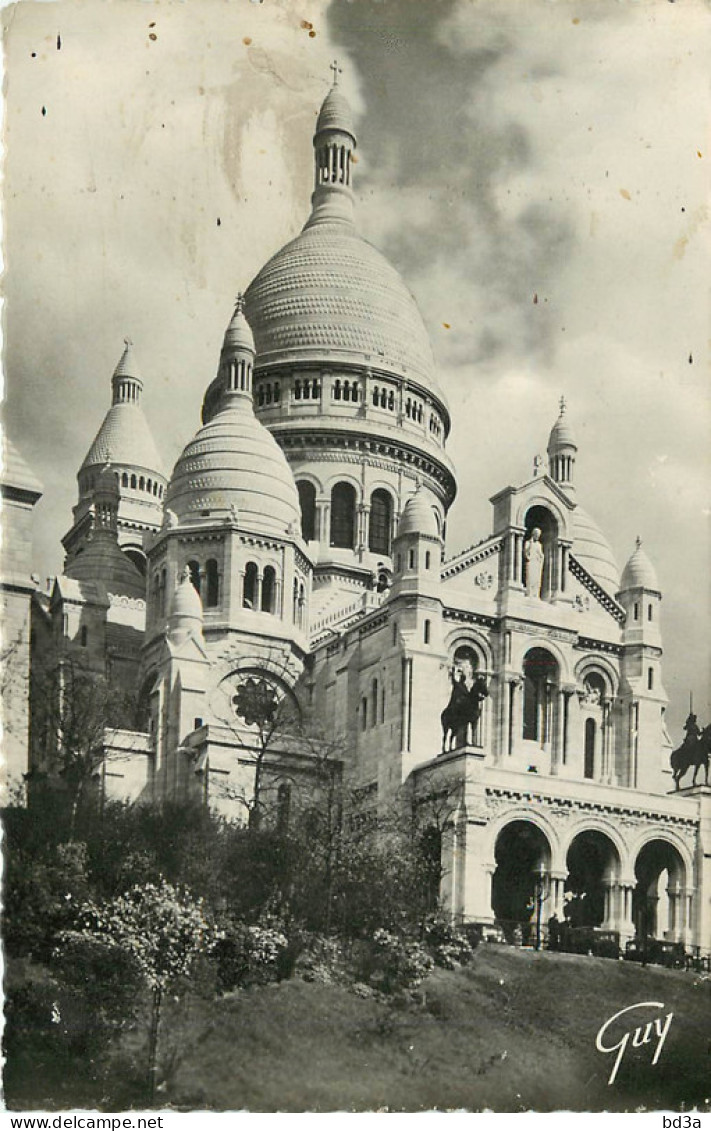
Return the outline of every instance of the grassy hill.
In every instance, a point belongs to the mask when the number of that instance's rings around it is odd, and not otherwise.
[[[421,1001],[399,1004],[361,998],[344,987],[292,981],[239,992],[194,1008],[190,1021],[173,1030],[166,1042],[174,1047],[173,1068],[161,1095],[166,1106],[188,1109],[279,1111],[486,1109],[501,1111],[711,1109],[711,982],[693,974],[600,959],[481,946],[470,967],[456,972],[437,971],[422,985]],[[673,1010],[674,1017],[657,1066],[650,1065],[656,1041],[633,1050],[630,1042],[613,1086],[607,1083],[616,1056],[597,1052],[594,1039],[602,1023],[621,1008],[643,1001],[663,1002],[664,1009],[646,1009],[631,1015],[607,1040],[613,1045],[624,1031]]]

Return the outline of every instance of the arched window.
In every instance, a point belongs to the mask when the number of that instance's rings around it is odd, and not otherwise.
[[[299,587],[298,604],[299,604],[298,617],[298,621],[299,627],[303,628],[305,620],[305,587],[302,581]]]
[[[301,532],[305,541],[312,541],[315,537],[316,499],[316,487],[308,481],[297,481],[297,487],[301,512]]]
[[[360,715],[361,730],[365,731],[367,727],[368,713],[368,701],[366,697],[361,698]]]
[[[302,395],[302,387],[300,379],[296,379],[294,383],[294,399],[300,400]]]
[[[129,486],[129,479],[128,475],[125,471],[121,477],[121,482],[122,486],[127,487]]]
[[[139,489],[144,491],[145,487],[145,480],[143,476],[141,476],[139,480]]]
[[[261,606],[262,611],[270,613],[274,613],[276,572],[272,566],[267,566],[264,570],[262,583]]]
[[[374,407],[377,407],[379,403],[379,392],[377,387],[374,387],[372,394],[372,402]]]
[[[88,640],[88,630],[85,624],[81,629],[80,637],[81,647],[86,647]]]
[[[160,575],[160,591],[159,610],[161,615],[165,615],[166,605],[167,570],[163,568]]]
[[[636,622],[639,618],[639,604],[635,601],[633,608],[633,618]]]
[[[330,546],[352,549],[355,543],[356,492],[353,486],[347,483],[341,482],[333,487],[331,495]]]
[[[273,392],[273,399],[275,403],[279,402],[280,398],[280,387],[279,382],[275,382]]]
[[[425,552],[425,570],[429,570],[431,563],[431,554],[429,550]]]
[[[594,775],[594,762],[595,748],[596,724],[595,720],[591,718],[587,718],[585,724],[584,753],[584,777],[587,779],[593,779]]]
[[[652,623],[653,617],[653,608],[652,603],[648,604],[648,611],[647,609],[648,617],[648,621]]]
[[[149,477],[146,482],[146,488],[149,494],[150,493],[152,492],[152,481]]]
[[[339,379],[336,379],[333,388],[333,399],[337,401],[341,399],[341,383]]]
[[[554,700],[553,689],[557,682],[558,666],[552,655],[543,648],[533,648],[527,655],[523,663],[524,685],[523,724],[523,738],[544,744],[549,740],[551,732],[551,717]]]
[[[392,501],[388,492],[382,489],[378,489],[372,492],[370,503],[371,503],[369,529],[369,548],[371,552],[389,555],[391,548]]]
[[[654,669],[651,667],[649,667],[647,673],[647,687],[649,691],[653,690],[654,686]]]
[[[153,482],[153,495],[157,497],[158,491],[158,486],[159,486],[157,482]]]
[[[371,727],[375,726],[377,722],[378,712],[378,680],[373,678],[371,688],[371,709],[370,713],[371,717]]]
[[[293,585],[293,613],[292,618],[295,625],[297,623],[299,610],[299,592],[298,581],[295,577]]]
[[[424,620],[424,643],[429,645],[431,636],[431,623],[429,619]]]
[[[242,604],[244,608],[253,609],[255,605],[258,570],[257,565],[253,562],[249,562],[246,567],[244,576],[243,587],[243,597]]]
[[[135,474],[134,473],[131,477],[130,481],[130,485],[132,489],[136,489],[137,485],[137,479]]]
[[[216,559],[208,559],[205,569],[206,583],[206,598],[205,603],[207,608],[213,608],[217,606],[219,602],[219,584],[218,565]]]
[[[416,554],[414,549],[410,549],[408,553],[408,569],[415,569],[416,559]]]
[[[187,563],[190,571],[190,579],[194,587],[199,594],[201,589],[200,566],[196,560],[192,560]]]

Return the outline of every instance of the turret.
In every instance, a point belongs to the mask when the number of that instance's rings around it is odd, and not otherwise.
[[[547,450],[551,478],[569,495],[573,495],[575,491],[574,475],[577,446],[572,430],[566,418],[566,400],[561,396],[560,405],[560,414],[550,433]]]
[[[340,220],[351,221],[353,212],[352,174],[353,154],[357,144],[350,106],[338,89],[339,66],[334,62],[332,69],[334,74],[333,85],[321,107],[313,140],[314,154],[314,191],[312,195],[312,212],[305,228],[324,221]]]
[[[97,487],[104,468],[110,471],[117,484],[116,529],[120,548],[141,572],[145,573],[144,533],[159,530],[162,520],[163,496],[167,483],[162,462],[141,406],[143,386],[130,339],[126,338],[124,351],[111,379],[112,403],[83,461],[78,474],[79,500],[73,511],[73,525],[62,541],[67,553],[67,567],[84,547],[86,538],[93,526],[92,518],[97,512]]]
[[[419,486],[415,494],[410,497],[403,510],[393,548],[394,571],[393,575],[392,596],[397,596],[403,593],[417,593],[424,596],[439,597],[440,571],[443,543],[436,514],[423,488]]]
[[[208,423],[218,411],[235,406],[244,401],[252,412],[252,389],[255,346],[252,332],[244,313],[244,300],[241,292],[237,298],[234,313],[225,333],[217,375],[206,392],[203,404],[202,417],[203,424]]]
[[[627,614],[622,636],[623,647],[621,661],[621,692],[628,715],[629,737],[629,763],[623,784],[652,790],[662,788],[661,771],[668,768],[666,742],[663,720],[667,699],[662,682],[662,642],[660,628],[661,593],[655,570],[638,536],[635,549],[623,571],[617,599]],[[662,750],[662,763],[657,753]]]

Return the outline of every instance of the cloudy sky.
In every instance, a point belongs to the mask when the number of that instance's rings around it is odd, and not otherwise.
[[[169,468],[197,426],[202,392],[212,378],[235,295],[306,220],[311,188],[311,135],[335,55],[358,120],[357,188],[359,229],[396,264],[419,301],[454,415],[449,448],[459,471],[459,495],[449,523],[450,553],[489,533],[489,495],[528,476],[565,395],[578,441],[578,498],[606,532],[621,567],[641,535],[662,585],[670,723],[678,733],[692,688],[702,722],[711,719],[709,645],[711,627],[709,309],[709,10],[703,0],[192,0],[22,3],[4,7],[6,90],[4,371],[6,428],[46,486],[37,510],[36,569],[46,575],[61,569],[60,537],[70,526],[76,472],[109,403],[111,373],[130,334],[143,372],[145,410]]]

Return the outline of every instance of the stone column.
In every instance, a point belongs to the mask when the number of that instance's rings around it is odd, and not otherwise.
[[[283,584],[280,578],[276,578],[274,590],[274,611],[276,616],[283,619]]]
[[[551,873],[550,899],[551,907],[550,915],[555,914],[561,923],[564,921],[564,902],[565,882],[567,878],[567,874],[563,873]]]
[[[636,884],[628,882],[621,882],[618,886],[619,894],[618,915],[616,927],[620,934],[620,942],[623,949],[625,942],[635,936],[636,930],[632,915],[632,909],[633,895]]]
[[[261,609],[262,586],[263,574],[261,570],[258,570],[255,582],[254,607],[254,611],[260,611]]]

